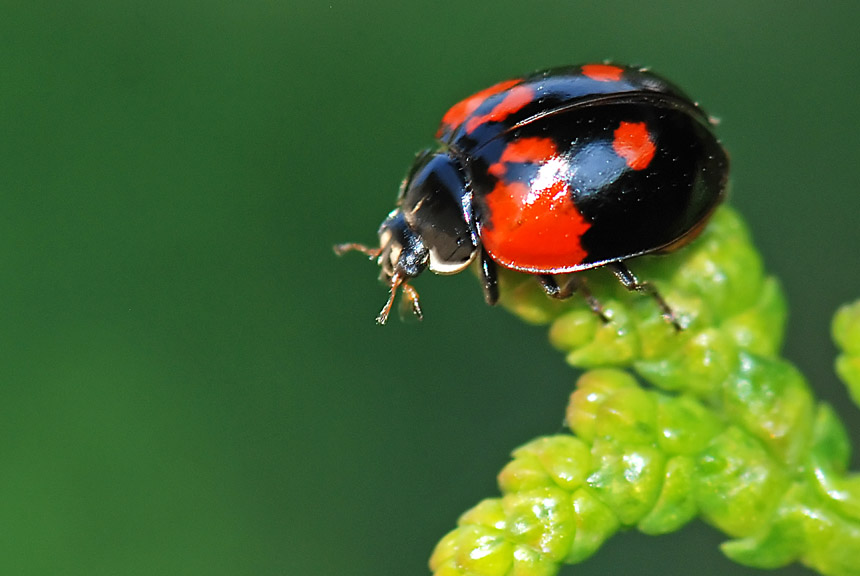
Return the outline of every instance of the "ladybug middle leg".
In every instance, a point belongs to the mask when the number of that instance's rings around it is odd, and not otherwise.
[[[661,314],[665,320],[673,325],[677,332],[683,331],[683,329],[671,308],[669,306],[654,286],[647,282],[639,280],[622,261],[618,261],[607,265],[627,290],[646,293],[653,298],[661,310]]]
[[[558,276],[547,274],[542,274],[537,276],[539,282],[548,296],[558,299],[565,299],[571,297],[576,291],[583,296],[592,311],[606,323],[610,323],[610,318],[607,316],[603,307],[599,300],[594,296],[588,288],[584,279],[574,274],[568,275],[560,286],[556,279]]]

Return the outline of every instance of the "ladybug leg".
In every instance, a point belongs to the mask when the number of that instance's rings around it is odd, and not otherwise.
[[[345,243],[341,244],[338,244],[333,247],[335,253],[340,256],[349,251],[358,251],[363,253],[369,257],[372,260],[378,257],[381,252],[381,248],[372,248],[362,244],[354,243]]]
[[[496,264],[482,247],[480,257],[480,266],[482,282],[485,300],[490,305],[494,305],[498,302],[499,295],[497,271]]]
[[[591,292],[588,288],[584,279],[574,274],[568,275],[561,286],[556,280],[556,276],[543,274],[537,276],[539,282],[548,296],[558,299],[565,299],[571,297],[576,291],[584,298],[592,311],[606,323],[610,323],[610,319],[606,314],[600,302]]]
[[[399,273],[395,273],[391,278],[389,284],[390,288],[389,297],[376,319],[376,321],[379,325],[383,325],[387,322],[398,288],[401,289],[403,296],[408,300],[411,305],[413,314],[420,320],[423,319],[423,313],[420,306],[417,291],[407,283],[403,276]]]
[[[423,320],[423,313],[420,305],[417,291],[410,285],[402,282],[401,287],[403,296],[408,300],[412,308],[412,312],[419,320]]]
[[[661,314],[665,320],[673,325],[677,332],[681,332],[683,328],[669,306],[654,286],[647,282],[640,281],[624,263],[619,261],[608,265],[618,279],[627,290],[646,293],[654,299],[661,310]]]

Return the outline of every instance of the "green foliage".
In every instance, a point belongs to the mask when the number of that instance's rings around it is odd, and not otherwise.
[[[512,461],[498,475],[502,497],[485,500],[461,517],[456,528],[440,541],[429,563],[437,576],[542,576],[555,574],[563,563],[577,563],[593,555],[618,529],[636,528],[647,534],[669,534],[698,516],[733,538],[721,546],[728,558],[753,567],[770,568],[798,561],[828,576],[860,576],[860,477],[846,472],[850,449],[845,431],[832,410],[814,398],[802,374],[778,355],[785,323],[786,303],[776,279],[764,275],[762,263],[739,216],[724,206],[698,240],[675,254],[636,261],[636,273],[657,286],[685,328],[680,334],[662,318],[653,299],[624,291],[605,271],[587,272],[587,279],[611,321],[605,324],[578,297],[562,302],[548,299],[529,277],[506,273],[502,278],[503,305],[528,322],[550,324],[550,340],[574,367],[584,369],[565,413],[570,433],[540,438],[514,450]],[[843,351],[835,365],[856,403],[860,398],[860,302],[840,309],[834,322],[834,338]]]

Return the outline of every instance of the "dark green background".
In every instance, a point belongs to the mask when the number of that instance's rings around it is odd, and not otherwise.
[[[860,187],[860,41],[857,2],[620,2],[184,1],[2,1],[0,28],[0,561],[1,574],[424,575],[430,550],[463,510],[496,491],[494,477],[515,445],[561,428],[563,406],[575,376],[537,329],[485,305],[472,276],[420,278],[426,322],[377,328],[372,320],[386,297],[374,266],[356,255],[336,260],[330,246],[348,240],[372,242],[414,152],[429,143],[441,114],[459,98],[509,76],[553,65],[608,59],[650,66],[673,79],[723,121],[718,129],[733,157],[733,203],[747,217],[771,270],[782,278],[793,309],[786,352],[855,428],[860,418],[832,374],[828,319],[838,304],[860,295]],[[621,534],[573,574],[754,574],[723,559],[714,530],[697,525],[660,539]],[[806,573],[795,566],[779,574]]]

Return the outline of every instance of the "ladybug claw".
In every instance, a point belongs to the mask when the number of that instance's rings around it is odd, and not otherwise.
[[[410,285],[403,283],[401,286],[404,297],[410,302],[413,314],[417,317],[418,320],[423,320],[423,313],[420,305],[417,291]]]
[[[390,280],[390,290],[389,297],[376,319],[377,324],[382,325],[386,324],[395,299],[398,288],[402,290],[403,295],[411,305],[412,311],[419,321],[423,319],[423,313],[419,303],[418,294],[416,290],[405,281],[399,273],[395,273]]]
[[[386,305],[376,318],[376,323],[381,326],[385,325],[387,321],[391,306],[387,303]],[[388,301],[391,302],[391,300]]]
[[[386,324],[389,315],[395,298],[396,288],[392,287],[389,297],[386,303],[378,315],[376,319],[377,324],[381,326]]]

